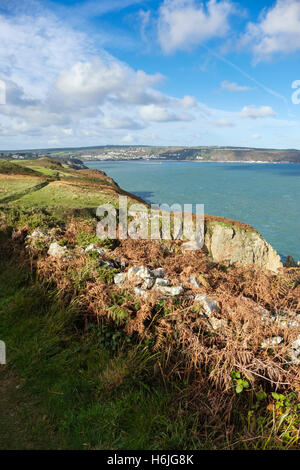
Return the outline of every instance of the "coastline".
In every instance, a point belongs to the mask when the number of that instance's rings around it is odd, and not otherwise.
[[[195,163],[232,163],[255,164],[264,164],[287,165],[299,165],[300,163],[296,162],[284,162],[262,161],[255,161],[251,160],[247,161],[235,160],[231,161],[227,160],[175,160],[169,159],[159,160],[151,159],[147,160],[143,159],[117,159],[119,160],[111,159],[95,159],[93,160],[83,160],[82,159],[83,163],[104,162],[116,162],[116,163],[120,162],[124,163],[124,162],[147,163],[162,163],[167,162],[188,163],[186,162]]]

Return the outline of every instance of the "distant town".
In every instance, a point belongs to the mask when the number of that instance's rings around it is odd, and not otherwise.
[[[0,151],[0,159],[19,160],[34,159],[46,157],[64,159],[79,159],[82,161],[103,161],[148,160],[203,161],[247,162],[300,163],[300,150],[290,149],[284,150],[274,149],[252,148],[207,146],[191,147],[168,147],[134,146],[101,146],[97,147],[48,149],[21,150],[15,151]]]

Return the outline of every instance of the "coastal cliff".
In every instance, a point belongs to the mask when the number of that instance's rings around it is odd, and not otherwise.
[[[251,226],[222,218],[207,217],[205,227],[205,245],[211,257],[215,262],[233,265],[235,264],[243,266],[247,266],[254,264],[261,268],[276,272],[283,267],[280,257],[273,247],[263,239],[263,237],[254,229]]]
[[[47,218],[64,223],[66,215],[93,215],[98,205],[109,202],[117,207],[119,196],[127,196],[129,205],[135,202],[148,204],[138,197],[121,189],[116,182],[102,171],[85,169],[81,167],[71,168],[66,160],[63,165],[52,159],[45,158],[15,163],[2,161],[0,167],[0,178],[1,182],[0,201],[6,214],[11,218],[12,214],[19,213],[19,222],[30,222],[31,214],[33,210],[35,221],[40,220],[42,224]],[[276,272],[283,266],[280,257],[272,247],[253,227],[234,220],[206,215],[205,220],[205,247],[213,261],[225,264],[247,266],[254,264],[261,268]],[[14,223],[18,223],[18,217],[14,216]]]

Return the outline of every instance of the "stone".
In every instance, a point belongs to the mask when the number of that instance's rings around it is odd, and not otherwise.
[[[196,288],[204,287],[209,288],[210,286],[210,285],[203,275],[198,273],[199,274],[192,274],[188,280],[187,281],[189,284]]]
[[[155,278],[162,278],[164,277],[166,273],[165,269],[164,269],[160,267],[160,268],[155,269],[151,270],[152,274]]]
[[[5,365],[6,363],[6,346],[4,341],[0,340],[0,365]]]
[[[234,264],[244,266],[255,264],[262,268],[276,272],[283,267],[280,257],[270,244],[265,241],[259,233],[249,227],[249,230],[244,230],[235,225],[231,225],[229,220],[227,225],[223,222],[213,221],[206,224],[205,243],[206,248],[214,262],[232,265]]]
[[[200,286],[200,285],[197,280],[196,276],[194,274],[186,281],[194,287],[197,288],[201,287]]]
[[[287,256],[287,257],[283,265],[284,267],[289,268],[297,267],[297,265],[294,260],[292,256]]]
[[[124,259],[119,258],[121,257],[115,257],[114,259],[114,263],[118,265],[121,269],[125,269],[128,264],[126,260]]]
[[[171,281],[167,279],[160,278],[156,278],[155,283],[155,287],[164,286],[171,286]]]
[[[133,267],[129,268],[128,273],[128,280],[133,279],[136,277],[138,277],[142,279],[153,278],[153,275],[150,269],[144,266],[139,266],[141,267]]]
[[[114,283],[119,286],[123,284],[123,282],[124,284],[127,278],[127,274],[125,273],[119,273],[114,276]]]
[[[139,287],[135,287],[134,289],[134,293],[139,296],[145,297],[147,296],[147,292],[143,289]]]
[[[46,231],[39,228],[36,228],[30,235],[29,234],[27,238],[49,238],[50,236],[50,234]]]
[[[208,296],[202,294],[198,294],[195,298],[195,302],[200,303],[203,307],[207,316],[210,317],[214,311],[219,313],[220,311],[218,304],[216,300]]]
[[[150,289],[154,286],[155,280],[151,278],[147,278],[142,285],[142,289]]]
[[[228,325],[227,321],[223,319],[219,319],[213,316],[210,316],[209,319],[209,323],[213,330],[217,331],[218,330],[223,329]]]
[[[48,255],[62,259],[62,258],[66,257],[68,253],[68,249],[64,246],[60,246],[57,242],[54,242],[50,244],[48,251]]]
[[[104,255],[106,251],[101,248],[97,247],[93,244],[89,244],[85,249],[84,251],[87,253],[91,251],[95,251],[99,253],[99,255]]]
[[[104,260],[100,260],[100,264],[101,266],[105,266],[108,269],[115,269],[115,266],[112,261]]]
[[[291,350],[292,362],[295,364],[300,364],[300,334],[297,339],[293,342],[291,346]]]
[[[270,348],[268,347],[273,347],[277,346],[282,343],[283,339],[281,336],[277,336],[265,340],[261,345],[262,348],[265,349]]]
[[[169,286],[157,286],[156,289],[157,290],[163,294],[167,296],[176,297],[174,296],[179,296],[183,295],[184,291],[183,287],[179,285],[180,286],[167,287]]]

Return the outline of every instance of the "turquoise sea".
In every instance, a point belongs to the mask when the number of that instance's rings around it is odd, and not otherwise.
[[[90,162],[86,165],[91,168],[103,170],[119,184],[122,188],[139,196],[150,203],[205,204],[205,213],[235,219],[249,224],[256,228],[264,237],[279,253],[283,258],[291,254],[296,260],[300,260],[300,165],[294,164],[217,163],[195,162],[151,162],[130,161],[110,162]]]

